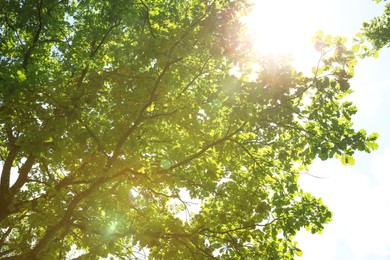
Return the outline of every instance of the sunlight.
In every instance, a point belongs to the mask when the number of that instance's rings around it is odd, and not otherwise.
[[[321,29],[326,13],[325,7],[320,5],[318,1],[306,0],[296,0],[298,1],[284,0],[267,1],[261,0],[253,0],[254,6],[253,12],[243,20],[248,25],[252,39],[254,42],[254,47],[258,52],[266,54],[287,55],[291,55],[294,59],[294,64],[300,69],[308,69],[300,67],[306,64],[312,64],[318,57],[318,53],[315,52],[311,40],[317,31]]]
[[[313,17],[313,10],[316,10],[312,3],[315,2],[309,0],[293,1],[285,0],[267,1],[262,0],[258,1],[254,1],[255,5],[253,11],[248,18],[248,24],[253,32],[253,36],[255,43],[255,48],[261,52],[274,53],[290,53],[311,41],[311,38],[317,29],[312,27],[316,24],[312,21]]]

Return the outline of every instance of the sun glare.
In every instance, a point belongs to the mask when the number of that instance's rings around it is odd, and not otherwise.
[[[295,63],[307,63],[309,59],[312,60],[315,54],[311,39],[315,35],[316,31],[320,30],[323,19],[324,6],[319,6],[319,1],[307,0],[298,0],[294,1],[288,0],[257,0],[253,0],[254,6],[253,12],[243,20],[249,26],[250,34],[254,42],[254,48],[259,52],[267,54],[288,54],[292,55]]]

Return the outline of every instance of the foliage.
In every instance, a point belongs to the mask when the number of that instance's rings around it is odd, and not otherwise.
[[[354,150],[369,151],[376,148],[376,134],[369,135],[363,130],[357,131],[352,128],[351,117],[357,111],[351,102],[343,101],[343,97],[351,92],[349,84],[356,62],[354,52],[345,47],[345,39],[318,34],[314,40],[321,59],[310,77],[293,70],[287,57],[269,57],[251,52],[239,17],[250,7],[242,1],[164,1],[160,0],[138,1],[123,0],[103,1],[91,0],[69,1],[40,0],[4,1],[1,7],[0,24],[0,61],[2,69],[0,73],[0,152],[2,163],[0,213],[0,258],[52,259],[69,257],[76,248],[86,259],[111,256],[121,258],[142,258],[141,254],[145,249],[149,258],[166,259],[290,259],[301,253],[293,237],[302,227],[318,233],[331,218],[331,213],[319,199],[301,190],[297,182],[300,174],[316,158],[326,159],[339,156],[344,164],[352,164]],[[200,200],[199,211],[190,205]]]
[[[378,51],[384,47],[390,47],[390,3],[386,3],[384,11],[382,16],[378,16],[373,18],[370,22],[364,22],[361,31],[358,35],[358,40],[359,38],[360,43],[367,42],[369,43],[370,47],[363,45],[362,52],[363,57],[366,56],[371,56],[378,57]],[[387,1],[376,0],[376,3],[385,2]]]

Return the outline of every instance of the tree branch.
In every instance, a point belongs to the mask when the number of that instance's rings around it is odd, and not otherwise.
[[[242,130],[242,129],[247,123],[248,122],[244,122],[239,128],[233,132],[227,135],[222,138],[207,145],[202,148],[197,152],[195,154],[191,155],[182,161],[175,164],[171,166],[168,170],[173,170],[171,169],[177,168],[186,164],[199,157],[203,154],[209,149],[213,147],[223,143],[228,140],[233,136]]]
[[[28,174],[30,171],[34,163],[36,158],[32,155],[30,154],[27,158],[27,159],[20,169],[18,178],[12,187],[10,188],[11,196],[14,196],[22,187],[26,182],[28,179]]]
[[[197,79],[203,74],[204,69],[210,60],[211,59],[211,55],[210,57],[208,57],[202,66],[199,71],[191,80],[183,89],[177,96],[178,99],[182,94],[188,90],[188,89],[195,81]]]
[[[5,161],[3,165],[1,176],[0,191],[0,206],[3,210],[0,213],[0,222],[7,216],[8,208],[10,201],[10,178],[12,166],[18,154],[20,147],[15,144],[17,138],[14,136],[10,127],[6,127],[6,132],[8,139],[9,143],[8,148],[9,146],[9,152]]]
[[[26,71],[27,69],[28,62],[31,56],[31,53],[33,49],[36,45],[38,41],[43,27],[42,18],[42,14],[43,0],[40,0],[38,6],[38,27],[36,32],[35,33],[32,44],[29,46],[24,56],[22,66]]]
[[[62,218],[57,224],[53,226],[48,228],[45,234],[42,238],[27,255],[30,256],[36,256],[39,252],[43,250],[46,245],[50,242],[53,236],[62,228],[68,224],[71,220],[73,214],[76,209],[77,205],[83,200],[92,194],[100,187],[110,181],[114,179],[124,175],[127,173],[127,168],[126,170],[122,170],[115,174],[109,177],[103,177],[97,180],[88,188],[76,195],[73,199],[69,204]]]

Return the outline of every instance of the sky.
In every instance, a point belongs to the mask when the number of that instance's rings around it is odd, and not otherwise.
[[[390,50],[385,50],[380,52],[378,59],[367,59],[359,62],[355,72],[355,77],[351,84],[354,91],[350,98],[358,108],[358,114],[353,118],[355,129],[363,128],[369,132],[376,132],[380,133],[379,144],[379,149],[370,154],[362,153],[357,153],[355,157],[357,163],[352,167],[342,166],[338,159],[324,162],[316,161],[310,168],[310,173],[324,178],[318,179],[303,175],[300,181],[302,188],[318,196],[322,197],[324,202],[334,212],[333,221],[325,227],[323,234],[314,236],[302,231],[297,238],[304,252],[302,260],[311,259],[332,259],[336,260],[347,259],[373,260],[390,259],[390,172],[389,168],[390,156],[390,102],[386,99],[390,98]]]
[[[313,235],[306,231],[300,231],[296,238],[303,253],[301,260],[343,260],[347,259],[362,260],[379,260],[390,259],[390,135],[390,75],[390,49],[383,49],[377,59],[371,58],[360,60],[351,83],[354,93],[348,97],[358,108],[358,112],[353,118],[355,129],[365,128],[368,133],[375,132],[380,133],[379,149],[371,153],[357,153],[355,157],[356,162],[355,166],[343,166],[339,160],[317,161],[310,167],[309,173],[322,178],[315,178],[308,175],[302,175],[300,182],[302,188],[317,196],[322,197],[324,204],[328,206],[333,213],[333,221],[325,226],[323,233]],[[294,53],[296,66],[305,71],[315,65],[316,57],[311,44],[311,39],[317,29],[323,30],[326,34],[339,35],[352,39],[360,29],[363,22],[383,13],[384,4],[378,5],[372,0],[300,0],[290,1],[280,0],[270,1],[256,0],[255,23],[269,25],[259,33],[259,48],[272,52],[288,51]]]

